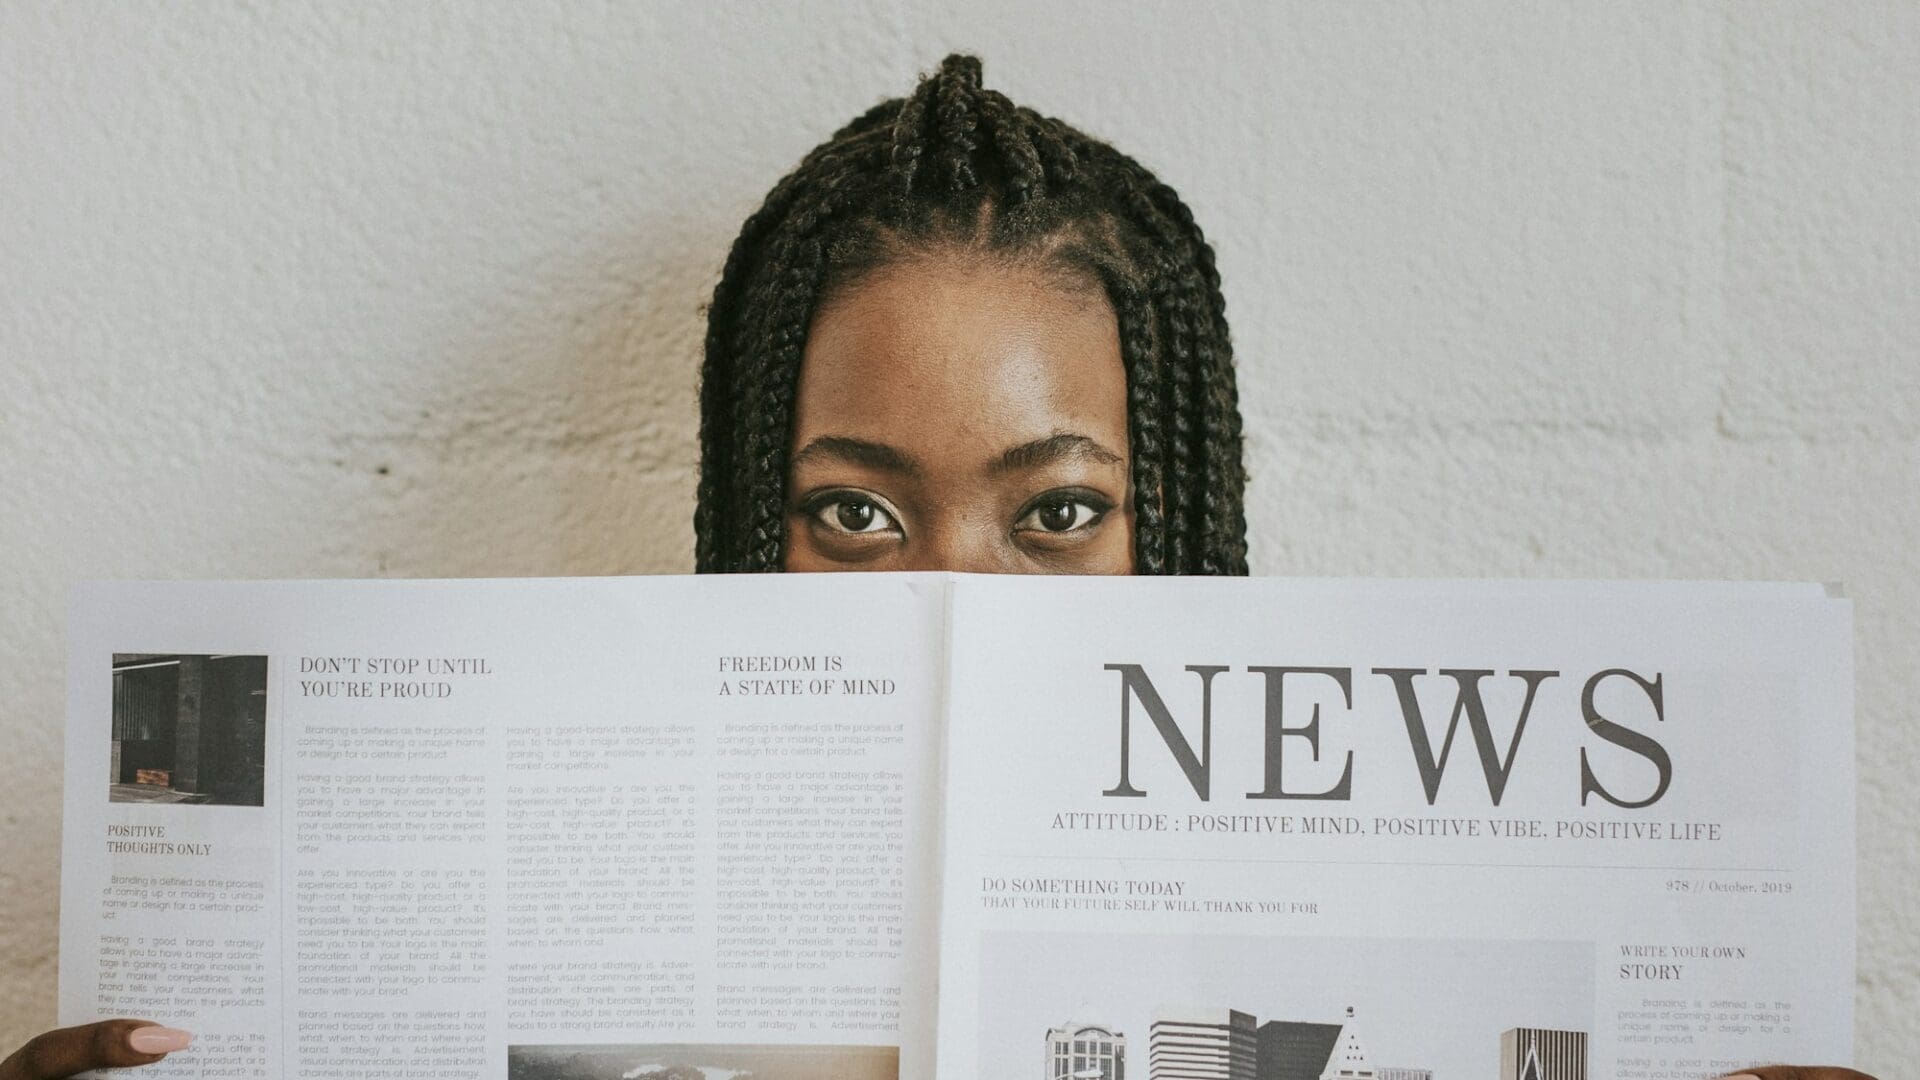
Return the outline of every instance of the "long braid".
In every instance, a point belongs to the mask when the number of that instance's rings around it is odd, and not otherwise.
[[[812,310],[806,300],[815,292],[824,262],[820,240],[811,236],[800,236],[790,241],[786,269],[769,293],[771,315],[763,331],[763,345],[741,385],[739,399],[744,408],[741,470],[744,504],[742,569],[748,572],[767,572],[778,568],[784,536],[784,496],[787,452],[796,380]]]
[[[1042,116],[1030,108],[1021,107],[1018,111],[1029,126],[1037,149],[1047,166],[1052,183],[1063,185],[1072,184],[1079,172],[1079,157],[1069,144],[1067,135],[1084,138],[1067,126]]]
[[[896,106],[896,118],[891,126],[891,149],[889,165],[893,190],[897,197],[905,199],[911,196],[927,146],[923,128],[933,89],[929,82],[924,82],[914,94]]]
[[[1170,430],[1167,498],[1170,562],[1202,574],[1246,574],[1239,415],[1222,297],[1212,251],[1189,210],[1175,192],[1126,155],[1102,144],[1096,147],[1127,180],[1127,204],[1142,228],[1161,241],[1165,254],[1154,263],[1153,289],[1166,333],[1165,347],[1171,378],[1163,409]]]
[[[792,174],[777,185],[760,210],[750,216],[732,247],[709,307],[700,401],[701,413],[700,436],[702,449],[696,507],[696,569],[702,573],[723,570],[732,560],[733,551],[728,545],[735,501],[729,483],[734,465],[736,381],[736,357],[743,354],[734,335],[739,298],[745,288],[748,271],[766,238],[782,218],[792,199],[796,181]]]
[[[1114,301],[1128,388],[1129,434],[1135,509],[1134,557],[1136,573],[1157,575],[1169,572],[1167,557],[1167,524],[1158,493],[1164,489],[1165,480],[1160,371],[1161,362],[1153,344],[1153,309],[1150,301],[1135,288],[1114,281],[1108,286]]]
[[[787,224],[795,206],[818,185],[815,173],[846,157],[858,136],[898,110],[884,102],[839,131],[777,184],[759,209],[748,218],[731,249],[709,307],[700,398],[702,451],[696,509],[696,570],[713,573],[737,567],[741,550],[738,542],[739,492],[734,486],[742,428],[739,424],[742,358],[749,360],[758,355],[741,336],[744,319],[742,298],[748,289],[750,274],[763,259],[772,238]]]
[[[1169,565],[1182,567],[1206,562],[1204,521],[1200,521],[1206,477],[1200,465],[1203,403],[1196,387],[1202,323],[1200,305],[1196,304],[1189,236],[1163,212],[1153,193],[1159,183],[1132,159],[1102,146],[1094,151],[1124,178],[1125,206],[1140,228],[1158,243],[1146,271],[1162,336],[1161,349],[1165,359],[1167,389],[1160,403],[1167,440],[1164,498]]]
[[[1189,291],[1200,293],[1187,301],[1206,326],[1195,338],[1195,373],[1200,386],[1196,424],[1200,434],[1204,477],[1198,523],[1206,532],[1200,573],[1246,575],[1244,499],[1223,497],[1222,492],[1243,492],[1246,480],[1243,463],[1242,424],[1228,338],[1224,297],[1213,251],[1187,205],[1169,185],[1156,182],[1152,198],[1165,216],[1188,238],[1199,282],[1188,282]]]
[[[840,129],[784,178],[747,222],[729,255],[709,309],[701,394],[701,465],[696,524],[696,567],[702,571],[777,571],[783,556],[787,470],[798,375],[812,318],[827,293],[901,255],[959,247],[1051,261],[1102,286],[1114,308],[1126,377],[1137,573],[1246,573],[1241,430],[1231,351],[1214,255],[1184,202],[1148,170],[1110,146],[982,87],[979,60],[954,55],[904,99],[882,102]]]
[[[727,298],[740,309],[730,324],[721,321],[719,291],[710,314],[709,349],[721,341],[718,357],[710,350],[702,387],[702,399],[714,399],[714,415],[732,413],[715,423],[730,433],[719,464],[709,471],[703,454],[702,483],[728,484],[734,496],[724,510],[716,498],[708,526],[713,534],[703,537],[717,564],[700,569],[760,572],[778,569],[783,538],[786,459],[795,383],[824,264],[822,239],[815,235],[848,197],[847,187],[864,172],[862,158],[873,156],[850,138],[844,142],[825,144],[775,190],[782,212],[756,241],[775,255],[751,268],[730,266],[723,278],[723,290],[738,278]],[[722,537],[718,518],[723,513],[730,519]]]
[[[1016,109],[1010,100],[998,92],[988,90],[981,93],[980,109],[995,150],[1004,165],[1008,204],[1016,212],[1027,205],[1030,200],[1045,195],[1048,187],[1045,162],[1036,144],[1031,122]]]
[[[981,66],[977,58],[965,57],[943,67],[940,78],[927,81],[934,90],[934,112],[937,133],[942,145],[942,164],[947,193],[972,191],[980,181],[974,165],[974,156],[978,148],[977,131],[979,120],[977,101],[980,86]]]

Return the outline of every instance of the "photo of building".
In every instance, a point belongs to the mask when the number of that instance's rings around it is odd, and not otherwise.
[[[1258,1079],[1266,1080],[1377,1080],[1378,1074],[1371,1066],[1354,1021],[1355,1010],[1349,1005],[1344,1023],[1323,1023],[1284,1021],[1269,1021],[1258,1028]]]
[[[1045,1049],[1045,1080],[1126,1080],[1126,1041],[1124,1034],[1100,1025],[1069,1023],[1047,1030]]]
[[[1254,1014],[1221,1007],[1161,1007],[1154,1016],[1149,1045],[1149,1080],[1434,1080],[1431,1068],[1374,1067],[1351,1005],[1340,1022],[1277,1020],[1260,1023]],[[1048,1029],[1046,1080],[1121,1080],[1124,1066],[1124,1037],[1108,1027],[1070,1024]],[[1578,1033],[1522,1030],[1529,1046],[1546,1046],[1556,1064],[1565,1058],[1564,1037]],[[1537,1069],[1527,1075],[1542,1080],[1562,1075]],[[1580,1035],[1579,1053],[1584,1063],[1584,1035]]]
[[[1258,1080],[1275,1080],[1298,1077],[1307,1080],[1318,1080],[1340,1036],[1342,1028],[1341,1024],[1285,1021],[1270,1021],[1260,1025],[1258,1032]]]
[[[1162,1008],[1153,1019],[1149,1043],[1149,1080],[1257,1080],[1257,1029],[1255,1016],[1227,1008]]]
[[[113,667],[109,801],[119,803],[163,803],[250,806],[264,805],[265,732],[268,658],[261,655],[114,654]]]
[[[1596,983],[1591,941],[1532,941],[1522,944],[1531,962],[1516,974],[1513,942],[1491,939],[1364,938],[1021,930],[992,934],[983,941],[980,963],[996,977],[980,995],[972,1019],[973,1057],[951,1062],[970,1077],[1033,1077],[1036,1042],[1044,1036],[1044,1080],[1096,1080],[1108,1076],[1147,1080],[1493,1080],[1501,1075],[1501,1032],[1521,1031],[1537,1060],[1536,1080],[1562,1076],[1570,1040],[1575,1058],[1584,1058],[1585,1044],[1572,1034],[1591,1030]],[[1434,993],[1435,986],[1500,985],[1498,996]],[[1113,1036],[1110,1071],[1103,1039]]]
[[[1587,1032],[1526,1028],[1514,1028],[1503,1032],[1500,1037],[1500,1080],[1587,1080]]]

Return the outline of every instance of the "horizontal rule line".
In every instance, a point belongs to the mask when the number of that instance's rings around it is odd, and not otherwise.
[[[1006,859],[1042,859],[1056,861],[1208,863],[1296,865],[1467,868],[1483,869],[1488,868],[1546,870],[1643,870],[1676,873],[1747,873],[1791,875],[1793,870],[1770,867],[1700,867],[1616,864],[1558,863],[1546,864],[1364,860],[1305,859],[1115,855],[1110,856],[992,853],[980,857]]]

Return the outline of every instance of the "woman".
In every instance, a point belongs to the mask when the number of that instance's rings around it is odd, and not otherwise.
[[[1241,431],[1224,309],[1212,252],[1178,194],[1118,150],[981,88],[978,60],[953,56],[907,100],[882,103],[843,129],[779,183],[736,241],[710,308],[703,386],[696,564],[701,572],[935,568],[1008,571],[1246,574]]]
[[[777,185],[735,241],[710,307],[701,396],[701,466],[695,525],[699,572],[940,569],[989,572],[1246,574],[1240,422],[1230,344],[1213,253],[1178,194],[1120,151],[983,88],[977,59],[952,56],[907,99],[883,102],[838,132]],[[0,1066],[0,1080],[49,1080],[89,1068],[150,1063],[183,1046],[185,1034],[128,1019],[46,1033]],[[1853,1070],[1774,1067],[1752,1074],[1768,1080],[1860,1080]]]

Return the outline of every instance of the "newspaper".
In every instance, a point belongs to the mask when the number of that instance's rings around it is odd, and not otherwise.
[[[97,584],[76,589],[71,615],[60,957],[62,1022],[131,1014],[194,1030],[195,1046],[143,1072],[154,1077],[499,1077],[595,1080],[892,1080],[897,1077],[1403,1080],[1709,1077],[1758,1061],[1850,1060],[1855,933],[1851,609],[1815,585],[1033,578],[852,574],[525,580]]]

